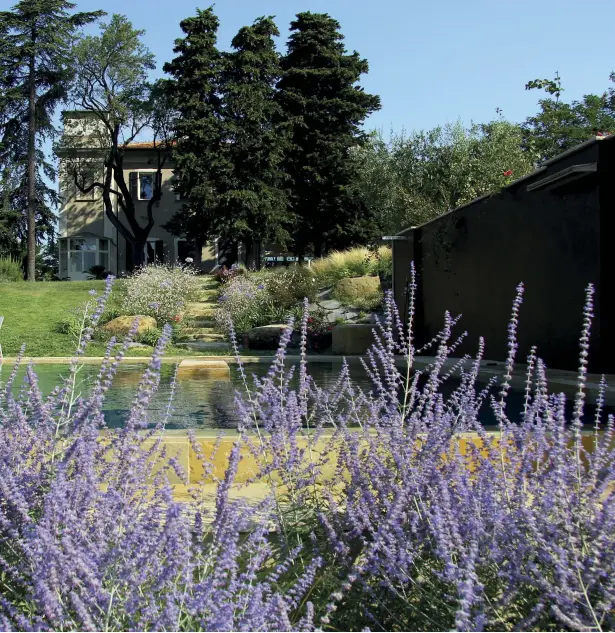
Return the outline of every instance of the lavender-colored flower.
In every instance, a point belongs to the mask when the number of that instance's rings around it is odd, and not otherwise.
[[[374,326],[375,344],[363,362],[373,387],[361,390],[352,380],[354,368],[344,362],[334,386],[317,385],[310,373],[307,351],[308,301],[303,306],[299,368],[288,365],[287,351],[294,323],[290,319],[268,375],[251,381],[241,363],[236,409],[241,421],[223,475],[218,471],[222,437],[208,456],[194,434],[190,436],[195,472],[203,472],[203,482],[184,470],[160,439],[173,404],[159,417],[149,407],[160,383],[161,362],[172,331],[166,325],[135,393],[127,425],[120,429],[105,429],[104,400],[138,323],[120,347],[110,341],[94,384],[81,396],[75,380],[84,351],[113,287],[111,279],[96,305],[67,378],[48,396],[42,395],[33,366],[28,368],[19,386],[17,365],[0,389],[0,627],[9,630],[309,630],[325,626],[338,630],[612,630],[615,626],[615,419],[599,415],[605,406],[606,380],[601,381],[598,408],[586,443],[583,421],[593,288],[588,289],[580,347],[579,393],[569,418],[564,395],[549,393],[544,364],[533,348],[529,356],[521,416],[512,419],[506,405],[516,349],[522,287],[514,301],[504,385],[478,383],[485,342],[480,340],[476,358],[451,359],[462,337],[453,333],[458,319],[446,313],[443,331],[426,345],[435,349],[431,367],[417,369],[412,362],[421,349],[388,295],[383,320]],[[251,503],[236,500],[244,478],[271,491],[263,501]],[[254,281],[246,278],[219,299],[238,307],[254,289]],[[178,503],[173,497],[169,475],[194,486],[192,499]],[[479,414],[490,404],[500,433],[485,430]],[[213,482],[216,487],[213,504],[202,502]],[[231,345],[239,355],[234,324],[229,323]],[[414,309],[414,284],[410,284],[410,306]],[[242,472],[242,457],[249,457],[249,468]],[[458,381],[446,388],[455,372]]]

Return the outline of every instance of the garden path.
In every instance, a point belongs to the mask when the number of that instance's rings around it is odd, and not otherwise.
[[[201,301],[188,303],[186,307],[185,318],[188,326],[182,329],[182,335],[178,340],[177,346],[198,350],[230,350],[224,335],[216,330],[213,315],[217,305],[217,282],[213,277],[207,276],[204,280]]]

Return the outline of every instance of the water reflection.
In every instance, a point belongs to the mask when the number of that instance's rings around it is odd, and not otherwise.
[[[178,381],[171,413],[166,425],[167,429],[236,429],[239,420],[235,412],[234,400],[237,389],[243,390],[243,386],[236,368],[231,365],[231,381],[197,376]],[[144,364],[126,364],[120,366],[104,405],[105,420],[109,427],[120,427],[127,418],[139,383],[145,368]],[[163,364],[160,386],[150,405],[149,421],[152,426],[165,417],[171,393],[171,383],[175,368],[173,364]],[[40,387],[46,396],[66,374],[67,366],[41,365],[36,367]],[[308,370],[320,388],[330,388],[334,386],[339,372],[339,365],[325,364],[312,364]],[[78,390],[85,394],[98,374],[98,366],[86,365],[79,371]],[[508,400],[508,413],[512,419],[519,417],[523,408],[523,393],[512,391]],[[359,366],[352,366],[351,375],[356,386],[368,392],[373,388],[370,380]],[[487,400],[481,409],[480,418],[483,425],[490,426],[497,422]],[[247,365],[246,371],[252,384],[251,375],[263,376],[269,368],[266,364]],[[446,399],[458,384],[449,380],[440,390]],[[595,407],[587,406],[585,414],[585,421],[592,424]],[[14,387],[14,393],[17,394],[22,384],[24,371],[22,368]],[[567,413],[571,413],[573,404],[570,400],[567,404]],[[491,392],[497,395],[497,386]],[[5,380],[9,372],[3,372]]]

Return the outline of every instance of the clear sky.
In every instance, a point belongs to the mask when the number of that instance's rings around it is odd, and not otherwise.
[[[565,90],[564,98],[577,98],[586,93],[604,91],[609,85],[609,73],[615,70],[613,27],[615,20],[615,0],[414,0],[218,0],[214,7],[220,20],[219,47],[226,49],[237,30],[262,15],[274,15],[281,33],[280,50],[284,48],[291,19],[299,11],[327,12],[340,22],[348,49],[357,51],[369,61],[370,71],[361,82],[367,91],[381,95],[382,109],[368,120],[366,127],[397,131],[428,128],[461,118],[465,123],[485,121],[495,118],[495,108],[501,108],[506,118],[518,122],[536,111],[540,92],[523,90],[529,79],[551,77],[559,70]],[[156,56],[159,74],[164,62],[171,58],[174,39],[180,36],[179,21],[195,13],[195,6],[210,6],[206,2],[199,5],[192,0],[74,0],[79,10],[105,9],[109,13],[125,13],[136,28],[146,29],[145,42]],[[13,2],[0,0],[0,6],[8,8]]]

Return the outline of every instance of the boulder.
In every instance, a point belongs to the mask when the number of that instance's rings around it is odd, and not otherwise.
[[[247,332],[248,347],[251,349],[261,349],[272,350],[277,349],[282,335],[288,326],[284,324],[271,324],[273,325],[262,326],[253,328]]]
[[[347,324],[334,327],[332,333],[332,353],[347,356],[362,355],[366,354],[375,341],[374,332],[375,324]]]
[[[137,333],[140,334],[157,327],[157,322],[153,317],[141,315],[136,315],[134,316],[121,316],[114,319],[102,326],[102,329],[115,335],[127,335],[135,319],[139,319]]]
[[[335,297],[344,303],[353,304],[356,300],[375,296],[381,292],[380,278],[373,276],[362,276],[364,277],[346,278],[339,280],[335,287]]]

